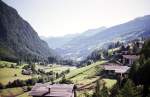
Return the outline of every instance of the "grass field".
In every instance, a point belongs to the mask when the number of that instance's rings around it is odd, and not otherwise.
[[[21,73],[21,69],[15,68],[0,68],[0,83],[1,83],[5,85],[10,81],[12,81],[18,79],[25,80],[31,78],[31,76],[26,75],[22,75]],[[15,76],[16,73],[17,76]]]
[[[21,72],[22,69],[18,68],[0,68],[0,83],[1,83],[5,85],[10,81],[13,81],[17,79],[24,80],[34,77],[36,76],[24,75],[22,75]],[[17,76],[15,76],[16,73]]]
[[[97,69],[100,69],[100,68],[95,68],[101,64],[105,63],[106,61],[98,61],[99,62],[93,63],[93,64],[81,68],[79,68],[72,71],[69,74],[66,75],[66,78],[73,78],[79,76],[80,74],[83,74],[83,73],[88,73],[89,71],[88,70],[93,69],[92,71],[93,71],[93,73],[97,72]],[[94,69],[93,68],[94,68]],[[94,70],[94,71],[93,70]],[[91,74],[90,74],[91,75]]]
[[[83,88],[87,88],[86,89],[94,86],[96,81],[100,79],[100,78],[101,77],[96,75],[100,73],[102,69],[101,69],[100,65],[106,62],[107,61],[99,61],[97,62],[96,62],[92,64],[81,68],[77,68],[77,69],[71,71],[70,73],[66,74],[66,79],[68,79],[72,81],[74,82],[72,83],[75,83],[79,89],[83,89],[84,90]],[[77,94],[80,94],[84,91],[81,92],[78,91]],[[57,81],[62,80],[60,79],[62,78],[55,80]]]
[[[49,72],[52,71],[56,73],[61,73],[61,72],[66,70],[69,69],[70,69],[71,72],[72,70],[76,69],[76,67],[70,66],[65,66],[59,65],[53,64],[55,65],[52,65],[48,67],[49,66],[43,66],[39,65],[35,68],[39,69],[43,69],[45,72]]]
[[[15,97],[33,97],[31,96],[30,96],[28,92],[26,92],[18,96]]]
[[[117,80],[113,79],[101,79],[105,81],[103,82],[106,82],[106,87],[111,88],[112,88],[112,86],[116,84]]]
[[[72,81],[78,86],[82,89],[81,90],[77,92],[78,97],[87,97],[84,95],[88,95],[86,93],[92,94],[95,84],[95,83],[98,79],[103,80],[106,82],[106,86],[109,88],[111,88],[116,82],[116,80],[110,79],[100,79],[102,77],[96,75],[101,72],[102,69],[100,65],[108,61],[99,61],[84,67],[79,68],[67,66],[55,65],[50,66],[46,66],[36,65],[36,69],[42,69],[46,72],[52,71],[55,72],[59,73],[68,69],[70,69],[70,73],[66,74],[66,79],[68,79]],[[10,81],[14,81],[12,80],[18,79],[25,80],[30,78],[34,76],[26,75],[22,75],[21,73],[22,67],[18,67],[20,68],[0,68],[0,83],[4,84],[4,85],[8,83]],[[9,96],[12,95],[18,95],[15,97],[30,97],[27,92],[24,93],[22,89],[23,88],[7,88],[9,89],[4,89],[0,91],[0,95],[3,97]],[[62,79],[60,78],[54,81],[58,82]],[[18,76],[13,76],[16,74]],[[9,64],[11,63],[6,63]]]
[[[101,68],[100,69],[100,64],[102,64],[106,62],[107,61],[99,61],[97,62],[87,66],[75,69],[71,70],[70,73],[66,74],[66,79],[69,79],[73,81],[74,82],[76,83],[74,84],[79,84],[75,82],[79,82],[84,79],[84,80],[87,79],[94,77],[96,73],[100,72]],[[56,80],[54,81],[57,82],[58,82],[62,79],[60,78]]]
[[[37,75],[23,75],[22,72],[22,67],[23,67],[28,64],[23,64],[19,66],[18,66],[15,68],[10,68],[11,64],[17,65],[16,64],[16,63],[5,61],[0,61],[0,65],[3,66],[4,66],[4,68],[0,68],[0,84],[1,82],[4,86],[5,85],[9,82],[11,82],[17,79],[24,80],[30,79],[31,78],[39,76]]]
[[[16,65],[16,63],[5,61],[0,61],[0,66],[5,66],[10,67],[12,65],[10,64]]]
[[[19,68],[10,68],[8,67],[12,65],[10,64],[17,64],[15,63],[4,61],[0,61],[0,65],[3,66],[1,65],[6,66],[7,64],[7,67],[1,68],[0,69],[0,83],[3,83],[1,84],[6,85],[9,81],[13,81],[17,79],[24,80],[29,79],[35,77],[37,77],[37,75],[22,75],[21,70],[22,72],[22,67],[26,65],[27,64],[20,65],[22,66],[16,66]],[[70,69],[71,72],[73,70],[77,68],[75,67],[68,66],[56,65],[51,65],[51,67],[49,66],[36,65],[36,69],[42,69],[46,72],[52,71],[56,73],[61,73],[61,72],[66,70],[69,69]],[[15,76],[16,75],[18,76]]]
[[[95,85],[97,80],[104,80],[106,82],[106,86],[109,88],[111,88],[116,82],[116,80],[112,79],[101,79],[101,76],[98,76],[96,75],[100,73],[102,69],[100,65],[108,61],[99,61],[97,62],[92,64],[88,66],[76,69],[72,71],[68,74],[67,73],[66,78],[72,80],[78,87],[79,88],[81,89],[78,91],[77,92],[78,97],[88,97],[85,95],[89,95],[93,93]]]
[[[7,96],[11,97],[22,94],[24,93],[23,89],[19,87],[15,88],[9,88],[0,90],[0,97],[9,97]]]
[[[16,64],[16,63],[5,61],[0,61],[0,64],[9,64],[7,65],[12,64]]]
[[[87,79],[88,81],[88,79],[93,77],[98,73],[101,71],[100,64],[102,64],[106,62],[107,61],[99,61],[97,62],[92,64],[85,67],[79,68],[74,70],[68,74],[66,76],[67,79],[71,79],[74,83],[75,82],[81,81]]]

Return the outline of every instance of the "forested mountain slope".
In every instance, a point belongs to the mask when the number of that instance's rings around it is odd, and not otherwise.
[[[34,56],[40,58],[46,58],[46,57],[55,55],[53,52],[53,50],[49,48],[47,43],[39,38],[38,34],[36,32],[27,21],[26,21],[21,17],[20,16],[15,9],[7,5],[2,1],[0,0],[0,56],[3,58],[17,58],[30,57]]]

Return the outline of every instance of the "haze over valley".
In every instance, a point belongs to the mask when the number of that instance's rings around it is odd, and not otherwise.
[[[54,49],[62,56],[69,59],[70,58],[74,60],[78,60],[80,61],[86,57],[93,51],[97,49],[107,49],[109,44],[113,43],[118,41],[125,42],[131,41],[142,37],[145,38],[149,38],[150,36],[150,27],[149,29],[150,23],[150,15],[146,15],[148,16],[139,17],[135,18],[135,19],[125,23],[108,28],[104,27],[100,27],[96,29],[90,29],[82,33],[78,34],[71,35],[67,35],[62,37],[54,37],[44,38],[40,37],[44,40],[47,41],[48,45]]]

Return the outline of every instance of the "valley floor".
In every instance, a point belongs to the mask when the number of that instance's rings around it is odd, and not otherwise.
[[[56,73],[60,73],[65,70],[69,69],[70,71],[69,73],[65,75],[66,79],[71,80],[75,85],[76,83],[78,90],[77,88],[77,93],[78,97],[84,97],[84,93],[85,94],[87,90],[89,94],[90,93],[93,93],[96,81],[99,80],[101,81],[102,80],[106,82],[106,86],[109,88],[111,88],[116,82],[116,80],[112,79],[104,79],[99,76],[100,71],[102,70],[101,65],[102,64],[103,64],[108,61],[98,61],[90,65],[84,67],[78,68],[69,66],[55,65],[54,64],[50,66],[45,66],[37,65],[36,68],[41,69],[42,69],[46,72],[52,71]],[[8,66],[9,67],[0,68],[0,83],[4,84],[4,85],[8,83],[10,81],[14,81],[12,80],[18,79],[25,80],[34,77],[41,76],[39,75],[23,75],[21,74],[22,66],[18,66],[18,68],[11,68]],[[15,96],[20,97],[31,97],[28,94],[28,92],[24,92],[22,87],[17,87],[19,88],[9,88],[0,90],[0,95],[3,97],[11,97]],[[61,77],[55,80],[54,81],[54,82],[58,82],[63,78]],[[1,64],[6,64],[5,62],[1,62]],[[10,63],[7,63],[7,65],[10,65]],[[16,74],[18,76],[13,76]]]

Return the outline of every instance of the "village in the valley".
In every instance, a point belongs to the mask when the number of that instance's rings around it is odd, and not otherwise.
[[[21,94],[31,97],[29,96],[36,97],[84,97],[86,95],[87,91],[91,91],[92,94],[96,86],[96,82],[99,81],[99,82],[104,84],[109,88],[111,88],[114,84],[118,83],[121,85],[123,81],[127,79],[128,78],[128,74],[131,67],[140,57],[140,52],[144,44],[144,42],[142,39],[138,39],[127,43],[122,43],[116,47],[116,46],[110,49],[108,49],[108,53],[104,55],[105,54],[101,54],[101,58],[94,62],[94,61],[90,60],[91,63],[83,66],[81,67],[63,66],[55,64],[47,65],[44,63],[33,63],[36,65],[32,66],[26,65],[20,66],[16,64],[11,64],[9,68],[9,65],[7,62],[3,62],[6,66],[1,67],[1,69],[5,69],[7,70],[8,68],[12,69],[17,70],[21,67],[20,71],[21,75],[15,72],[11,72],[16,74],[12,75],[13,80],[5,80],[5,78],[4,77],[5,82],[2,80],[1,82],[5,84],[7,88],[8,87],[22,86],[23,92],[19,94],[15,94],[17,95],[21,95]],[[12,93],[12,95],[14,95],[15,96],[16,95]],[[21,79],[24,78],[25,76],[25,79]],[[23,83],[26,82],[26,84]],[[37,64],[42,64],[40,65]]]
[[[107,60],[108,61],[104,63],[98,66],[98,67],[103,69],[99,75],[102,77],[99,79],[98,80],[102,79],[102,78],[106,78],[115,79],[121,84],[123,80],[127,79],[130,68],[134,62],[136,62],[140,57],[140,50],[141,50],[144,43],[144,41],[140,40],[136,40],[129,43],[125,44],[124,44],[118,49],[114,51],[111,52],[113,52],[110,58],[109,58],[110,60],[107,59]],[[29,93],[29,95],[33,96],[34,97],[76,97],[76,91],[80,91],[81,88],[81,90],[86,89],[87,86],[81,86],[77,84],[60,84],[56,83],[52,84],[44,83],[45,84],[40,83],[36,83],[33,87]],[[105,60],[106,60],[106,59],[102,59]]]

